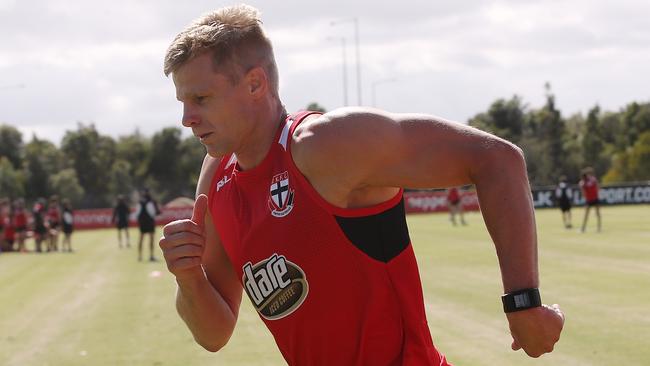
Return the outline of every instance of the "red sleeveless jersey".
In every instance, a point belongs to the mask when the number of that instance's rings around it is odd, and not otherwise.
[[[271,332],[288,365],[449,365],[433,345],[426,320],[421,284],[416,261],[407,231],[402,195],[402,191],[389,201],[368,208],[346,209],[333,206],[323,199],[296,167],[291,155],[291,136],[297,125],[313,111],[286,117],[265,159],[256,167],[245,171],[239,170],[235,155],[224,156],[213,178],[209,194],[209,208],[226,252],[247,294],[262,320]]]
[[[599,191],[598,180],[593,176],[588,176],[587,178],[580,181],[580,185],[583,191],[584,196],[586,201],[589,202],[597,201],[599,198]]]

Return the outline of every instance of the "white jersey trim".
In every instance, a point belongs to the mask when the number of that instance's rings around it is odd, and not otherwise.
[[[287,143],[290,129],[294,122],[294,120],[290,118],[289,118],[285,124],[280,136],[279,141],[278,141],[283,147],[286,152],[287,149]]]

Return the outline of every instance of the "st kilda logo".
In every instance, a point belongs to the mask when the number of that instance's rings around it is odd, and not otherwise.
[[[268,201],[268,205],[272,215],[275,217],[283,217],[289,214],[293,207],[294,203],[294,191],[289,184],[289,175],[287,171],[276,175],[275,175],[272,180],[270,187],[270,196]]]
[[[247,293],[259,314],[269,320],[276,320],[285,317],[293,312],[302,304],[308,293],[308,285],[305,274],[300,267],[289,261],[282,255],[274,254],[269,258],[252,265],[250,261],[243,266],[242,282]]]

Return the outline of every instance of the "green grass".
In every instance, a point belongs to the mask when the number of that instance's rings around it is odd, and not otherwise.
[[[493,247],[479,214],[467,214],[469,227],[452,227],[444,214],[409,216],[409,224],[420,267],[430,328],[435,344],[456,365],[650,365],[650,312],[650,206],[604,207],[602,234],[589,230],[584,234],[562,229],[559,212],[555,210],[538,210],[539,248],[543,301],[560,303],[567,315],[565,330],[554,352],[539,359],[530,359],[521,351],[511,352],[507,323],[500,306],[501,282]],[[283,360],[269,333],[245,298],[235,334],[226,348],[215,354],[205,351],[195,343],[174,309],[175,282],[162,263],[137,262],[135,248],[118,250],[114,230],[76,232],[72,240],[76,253],[24,254],[0,253],[0,365],[284,365]],[[574,223],[581,219],[582,209],[574,209]]]

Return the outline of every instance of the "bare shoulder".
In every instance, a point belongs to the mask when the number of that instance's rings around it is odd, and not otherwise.
[[[374,142],[384,140],[397,131],[395,121],[389,113],[374,109],[355,107],[348,108],[341,108],[306,120],[295,130],[293,137],[292,148],[294,159],[299,168],[310,171],[314,168],[320,170],[329,166],[343,168],[347,165],[342,163],[370,155],[358,153]]]
[[[363,191],[363,197],[368,195],[369,182],[367,178],[380,165],[384,155],[381,146],[400,132],[395,120],[389,113],[369,108],[341,108],[306,120],[297,128],[292,137],[292,157],[297,167],[319,193],[329,202],[338,206],[363,205],[368,203],[350,199],[351,193]],[[382,191],[381,198],[392,193],[384,193],[383,186],[379,184],[374,186]],[[381,199],[373,198],[370,203]]]
[[[196,195],[203,194],[208,195],[211,182],[214,175],[221,161],[221,158],[216,158],[209,156],[211,155],[206,154],[203,161],[199,178],[197,185]]]

